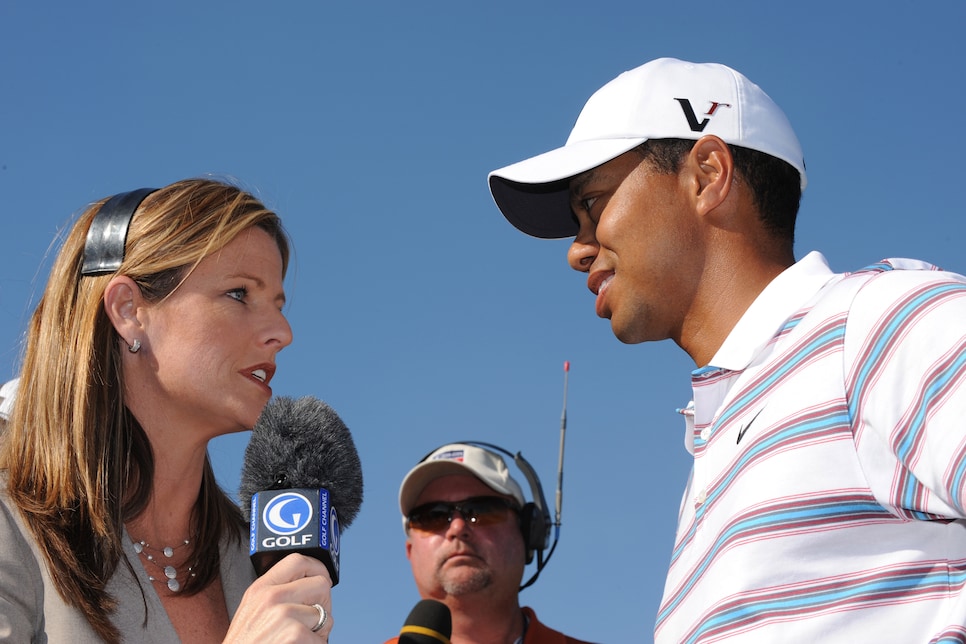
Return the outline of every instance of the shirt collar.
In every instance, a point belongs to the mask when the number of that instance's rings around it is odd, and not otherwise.
[[[834,276],[823,254],[813,251],[785,270],[767,285],[741,317],[711,360],[710,365],[727,370],[743,370],[780,329],[790,316],[800,309]]]

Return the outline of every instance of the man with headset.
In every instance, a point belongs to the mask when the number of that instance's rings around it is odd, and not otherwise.
[[[445,602],[452,614],[452,644],[508,642],[515,644],[586,644],[551,629],[539,622],[532,608],[519,606],[519,593],[525,566],[546,544],[550,525],[538,480],[519,454],[515,460],[529,480],[535,502],[527,503],[520,485],[512,478],[502,456],[478,443],[456,443],[439,447],[414,467],[405,477],[400,488],[399,497],[406,535],[406,550],[420,597]]]

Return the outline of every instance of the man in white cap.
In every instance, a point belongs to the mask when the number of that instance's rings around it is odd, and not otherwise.
[[[521,511],[527,504],[522,490],[499,454],[474,444],[456,443],[438,448],[410,471],[401,484],[399,498],[406,536],[406,550],[420,597],[446,603],[452,615],[452,644],[586,644],[551,629],[539,622],[532,608],[519,606],[519,592],[525,566],[532,555],[525,542],[524,533],[528,528],[521,520]]]
[[[677,538],[654,631],[657,642],[966,641],[966,278],[914,260],[887,260],[848,274],[834,274],[816,251],[796,261],[793,252],[794,226],[807,173],[799,141],[782,111],[757,85],[727,66],[662,58],[617,76],[588,99],[565,146],[490,173],[488,183],[497,206],[514,226],[537,238],[575,237],[567,256],[572,269],[586,273],[598,316],[609,319],[615,336],[627,343],[672,339],[694,359],[693,400],[681,410],[694,463],[680,512]]]

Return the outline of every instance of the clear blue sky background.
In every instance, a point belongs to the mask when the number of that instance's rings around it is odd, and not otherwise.
[[[4,0],[0,10],[0,380],[15,375],[25,323],[46,280],[53,237],[85,204],[113,193],[205,174],[233,177],[279,212],[296,243],[296,260],[287,285],[295,344],[280,355],[275,394],[318,396],[333,405],[353,432],[363,464],[366,502],[343,540],[343,581],[335,590],[335,642],[377,643],[396,633],[417,597],[405,555],[395,495],[403,475],[425,453],[450,439],[483,439],[523,453],[540,475],[549,498],[555,489],[564,360],[572,362],[560,546],[539,581],[521,596],[545,622],[576,637],[610,643],[650,641],[689,461],[683,446],[683,422],[674,410],[688,401],[691,361],[672,343],[623,346],[594,314],[592,294],[565,263],[566,241],[531,240],[508,225],[493,205],[484,182],[488,171],[563,143],[585,99],[616,74],[659,56],[726,63],[744,72],[783,106],[803,142],[809,173],[796,246],[797,256],[820,248],[836,270],[854,269],[887,256],[917,257],[966,272],[964,200],[964,0],[872,2],[528,2],[110,2],[58,3]],[[221,482],[235,492],[248,434],[219,439],[210,447]]]

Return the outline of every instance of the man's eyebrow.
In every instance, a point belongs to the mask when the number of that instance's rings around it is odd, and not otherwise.
[[[581,192],[587,184],[591,182],[595,178],[598,173],[598,169],[594,168],[576,176],[570,180],[570,195],[572,199]]]

